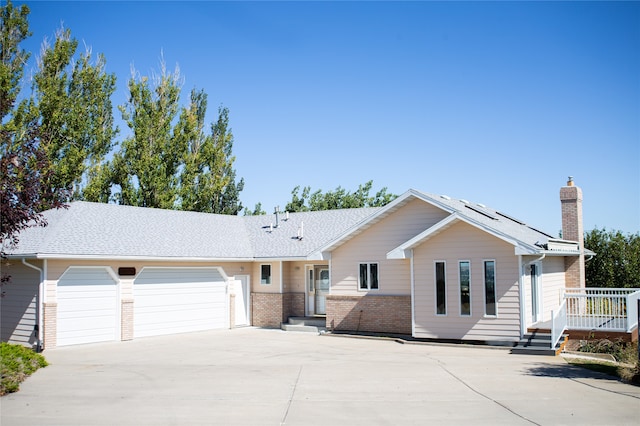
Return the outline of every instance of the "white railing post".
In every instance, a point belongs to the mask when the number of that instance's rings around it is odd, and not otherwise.
[[[563,333],[567,328],[567,302],[565,298],[562,302],[557,312],[552,311],[552,321],[551,332],[552,336],[551,341],[551,349],[555,348]]]
[[[640,299],[640,290],[635,292],[627,295],[626,300],[627,317],[626,320],[626,331],[631,332],[634,327],[638,325],[638,302]]]

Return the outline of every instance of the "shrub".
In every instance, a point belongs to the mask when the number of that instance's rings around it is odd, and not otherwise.
[[[598,339],[594,340],[589,340],[581,341],[578,351],[582,352],[599,353],[604,353],[613,355],[617,362],[624,364],[615,366],[616,375],[625,381],[635,384],[640,384],[640,365],[638,361],[638,342],[628,343],[618,339],[614,341],[607,339]]]
[[[0,372],[1,376],[0,385],[0,395],[4,395],[8,393],[16,392],[19,388],[20,383],[39,368],[49,365],[43,356],[24,346],[2,342],[0,345]]]

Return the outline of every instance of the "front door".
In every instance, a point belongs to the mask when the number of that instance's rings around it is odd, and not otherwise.
[[[539,268],[537,264],[530,264],[531,300],[532,323],[535,323],[541,320],[540,307],[541,309],[540,297]]]
[[[235,326],[240,326],[249,325],[249,297],[250,293],[249,282],[249,275],[237,275],[235,277],[239,282],[235,290]]]
[[[326,313],[325,300],[326,302],[326,296],[329,292],[330,285],[329,274],[329,269],[325,266],[306,265],[306,277],[307,305],[306,314],[310,316],[317,315],[325,315]]]
[[[315,315],[326,315],[326,309],[325,304],[326,300],[326,296],[329,292],[330,287],[329,272],[329,268],[316,268],[316,272],[317,276],[315,292]]]

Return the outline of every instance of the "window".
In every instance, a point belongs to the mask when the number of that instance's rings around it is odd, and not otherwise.
[[[378,263],[359,263],[359,290],[374,290],[378,289]]]
[[[435,272],[436,294],[436,315],[446,315],[446,295],[445,262],[437,261],[439,262],[435,262]]]
[[[261,265],[261,284],[262,284],[266,285],[271,284],[271,265],[269,264],[265,264]]]
[[[470,284],[470,261],[459,261],[459,276],[460,298],[460,315],[465,316],[470,316],[471,314]]]
[[[497,316],[496,301],[496,291],[495,268],[495,261],[491,260],[485,260],[484,263],[484,277],[485,299],[485,315],[490,316]]]

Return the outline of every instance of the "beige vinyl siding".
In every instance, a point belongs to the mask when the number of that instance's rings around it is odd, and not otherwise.
[[[0,310],[1,316],[0,320],[1,340],[7,342],[21,344],[27,346],[35,346],[37,338],[35,331],[35,326],[37,322],[37,296],[40,279],[40,272],[24,265],[17,258],[6,263],[2,262],[2,274],[7,274],[11,276],[11,281],[1,287],[5,293],[5,297],[0,298]],[[29,263],[42,268],[42,262],[30,260]]]
[[[253,263],[252,271],[255,279],[253,279],[251,285],[252,287],[251,292],[270,293],[280,293],[281,289],[280,280],[281,282],[281,266],[284,262],[276,261],[268,261],[266,260]],[[271,284],[261,284],[261,265],[271,265]],[[282,279],[284,279],[283,275]]]
[[[305,261],[295,261],[291,262],[283,262],[283,280],[284,284],[283,286],[284,292],[305,292],[305,267],[310,264]],[[320,263],[312,263],[316,266],[320,266]],[[328,265],[328,263],[324,263],[324,265]]]
[[[336,249],[331,253],[331,278],[332,282],[331,295],[364,295],[368,293],[378,295],[410,295],[410,260],[387,260],[386,256],[389,251],[427,229],[447,216],[447,213],[417,198]],[[379,290],[359,291],[358,285],[359,263],[379,263]]]
[[[427,240],[414,250],[415,292],[414,304],[415,320],[414,336],[422,338],[517,341],[520,336],[520,327],[518,287],[518,258],[514,254],[513,246],[466,223],[458,222],[449,228]],[[497,316],[485,316],[483,260],[495,260]],[[458,265],[461,260],[470,261],[471,275],[471,316],[460,316],[460,297],[458,275]],[[446,315],[436,315],[435,261],[446,261]]]
[[[556,311],[562,301],[565,286],[564,261],[564,257],[547,257],[543,260],[542,267],[542,287],[543,291],[542,298],[543,320],[547,321],[551,320],[551,315],[552,311]]]

